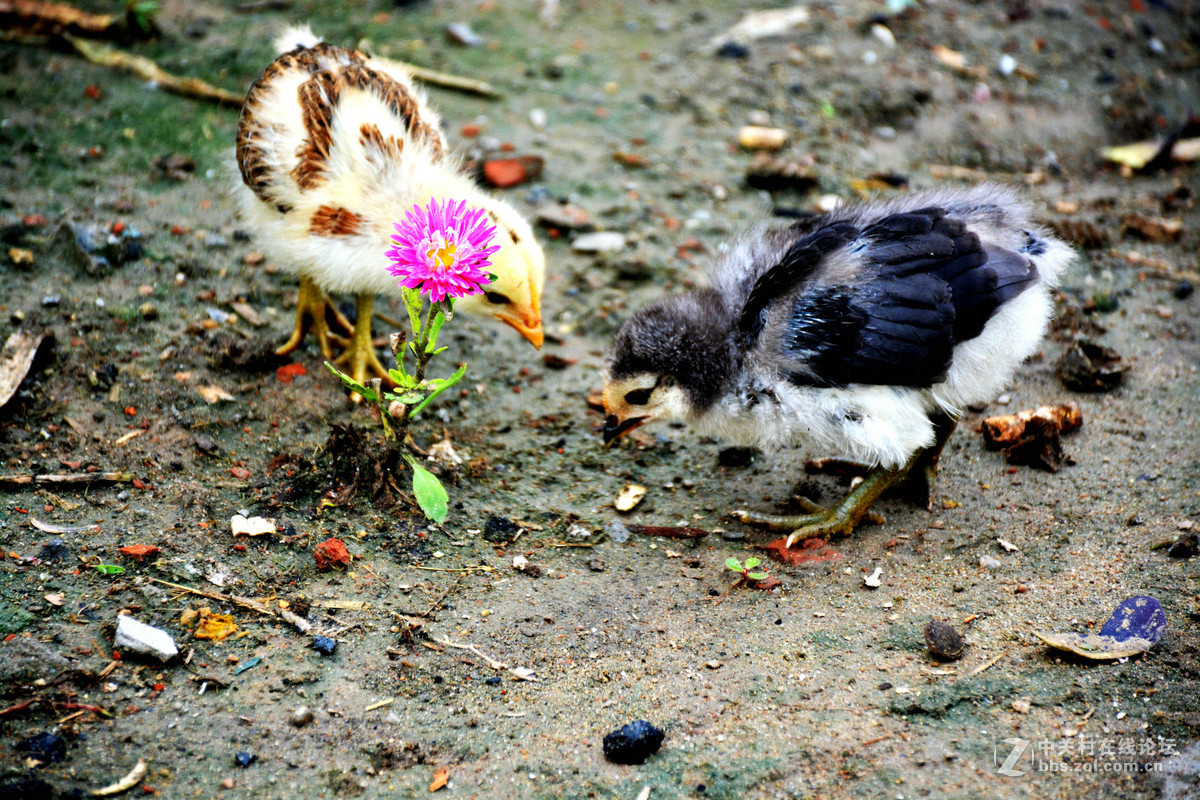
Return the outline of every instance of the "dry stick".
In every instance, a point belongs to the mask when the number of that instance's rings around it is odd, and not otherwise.
[[[63,33],[63,38],[73,46],[76,51],[91,63],[103,66],[121,68],[132,72],[139,77],[152,82],[167,91],[183,96],[212,101],[235,108],[242,108],[244,95],[216,87],[198,78],[181,77],[165,71],[148,58],[123,51]]]
[[[20,488],[32,485],[54,485],[59,486],[88,485],[107,482],[130,482],[133,478],[133,474],[129,472],[95,472],[97,473],[31,475],[27,474],[5,475],[0,475],[0,488]]]
[[[88,13],[65,4],[41,2],[37,0],[0,0],[0,28],[26,36],[58,35],[65,31],[96,37],[110,37],[122,21],[121,17]]]
[[[217,592],[209,592],[153,578],[148,578],[150,581],[192,594],[224,602],[231,602],[262,614],[275,617],[274,610],[254,600],[234,595],[229,595]]]
[[[500,92],[487,82],[446,73],[418,66],[404,62],[397,62],[411,73],[418,81],[481,96],[490,99],[497,99],[502,96]]]

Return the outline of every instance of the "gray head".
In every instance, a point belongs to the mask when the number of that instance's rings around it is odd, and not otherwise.
[[[710,289],[667,299],[642,309],[626,320],[618,332],[610,352],[604,391],[606,418],[604,433],[606,444],[653,418],[683,419],[703,414],[726,390],[734,368],[731,316],[719,294]]]

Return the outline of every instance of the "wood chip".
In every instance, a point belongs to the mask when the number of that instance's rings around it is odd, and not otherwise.
[[[428,788],[429,792],[435,792],[445,787],[448,782],[450,771],[448,767],[443,766],[436,769],[432,780]]]
[[[240,317],[253,327],[262,327],[268,323],[254,308],[247,304],[242,302],[231,302],[230,306]]]
[[[201,395],[208,404],[213,405],[223,402],[231,402],[235,400],[234,396],[225,390],[215,385],[204,386],[196,387],[196,391]]]
[[[0,407],[6,405],[24,380],[33,364],[38,349],[46,337],[44,333],[34,333],[18,329],[11,334],[0,352]]]

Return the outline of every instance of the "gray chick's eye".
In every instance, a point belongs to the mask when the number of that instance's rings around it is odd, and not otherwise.
[[[632,391],[626,394],[623,400],[630,405],[644,405],[648,403],[653,390],[650,388],[645,388]]]
[[[496,292],[489,291],[484,294],[486,300],[490,303],[500,305],[504,305],[511,304],[511,300],[506,295]]]

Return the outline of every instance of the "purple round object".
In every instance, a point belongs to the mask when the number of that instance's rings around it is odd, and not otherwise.
[[[1157,600],[1148,596],[1134,596],[1121,603],[1101,629],[1100,634],[1122,642],[1136,637],[1155,643],[1162,637],[1166,627],[1166,614]]]

